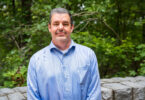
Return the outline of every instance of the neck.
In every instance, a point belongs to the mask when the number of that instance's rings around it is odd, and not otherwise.
[[[53,41],[52,39],[53,44],[59,49],[61,50],[65,50],[68,49],[71,43],[71,39],[67,40],[62,41],[64,40],[60,41]]]

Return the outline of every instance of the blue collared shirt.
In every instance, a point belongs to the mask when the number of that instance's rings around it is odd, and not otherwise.
[[[27,96],[28,100],[101,100],[101,99],[100,78],[98,68],[97,60],[95,54],[90,48],[77,44],[72,41],[70,46],[67,50],[63,52],[56,48],[54,44],[51,41],[51,44],[43,49],[34,54],[31,58],[29,63],[27,81]]]

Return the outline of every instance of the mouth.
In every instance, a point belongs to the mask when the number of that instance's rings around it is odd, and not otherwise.
[[[67,33],[63,31],[64,32],[56,32],[56,35],[61,36],[63,36]]]
[[[56,34],[61,35],[65,35],[65,33],[63,32],[59,32]]]

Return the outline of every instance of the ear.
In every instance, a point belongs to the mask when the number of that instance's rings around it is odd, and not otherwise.
[[[51,24],[48,24],[48,29],[50,33],[51,31]]]
[[[74,29],[74,25],[72,23],[71,29],[71,33],[72,33]]]

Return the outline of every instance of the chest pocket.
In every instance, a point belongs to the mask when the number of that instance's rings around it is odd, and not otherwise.
[[[79,80],[81,86],[82,85],[87,82],[85,82],[89,76],[90,72],[89,74],[89,67],[90,67],[87,63],[86,65],[79,67],[78,72],[79,76]]]

